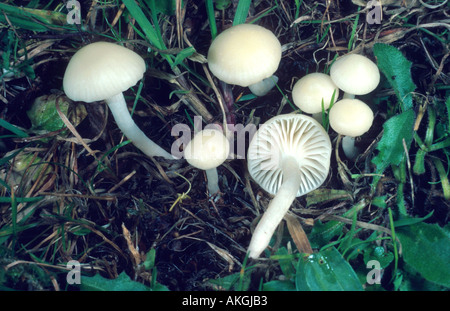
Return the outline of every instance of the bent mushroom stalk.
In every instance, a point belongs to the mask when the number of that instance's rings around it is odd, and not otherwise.
[[[69,63],[65,72],[63,82],[64,91],[69,98],[75,101],[94,102],[103,100],[107,103],[118,126],[126,137],[145,154],[149,156],[158,156],[167,159],[175,159],[172,155],[155,143],[142,132],[132,119],[122,92],[134,85],[142,78],[146,68],[144,60],[136,53],[126,48],[116,44],[107,42],[97,42],[88,45],[82,48],[75,53]]]
[[[275,230],[289,209],[296,197],[303,195],[319,187],[327,177],[330,165],[331,143],[328,135],[320,124],[310,116],[290,114],[277,116],[269,120],[257,131],[250,144],[248,152],[248,170],[253,179],[265,190],[274,196],[264,214],[258,223],[252,236],[248,250],[250,258],[258,258],[268,245]]]

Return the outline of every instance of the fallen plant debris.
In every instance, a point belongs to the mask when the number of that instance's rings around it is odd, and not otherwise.
[[[108,2],[89,1],[49,2],[12,0],[0,3],[0,52],[1,58],[0,117],[0,290],[161,290],[180,291],[203,290],[446,290],[450,289],[449,244],[450,186],[448,178],[450,150],[450,80],[449,71],[450,39],[450,7],[446,0],[414,1],[344,1],[228,0],[182,1],[128,0]],[[298,80],[310,73],[329,74],[332,64],[347,53],[364,55],[376,64],[382,76],[376,89],[365,95],[357,95],[375,114],[371,128],[353,141],[359,152],[355,158],[346,157],[341,145],[343,138],[329,126],[328,113],[338,98],[332,98],[330,107],[323,102],[320,118],[332,145],[329,172],[320,188],[296,198],[259,259],[248,258],[247,251],[254,229],[273,198],[249,176],[246,155],[253,130],[280,114],[303,113],[293,102],[292,90]],[[146,156],[124,136],[104,102],[88,103],[69,100],[64,93],[63,78],[69,61],[84,45],[104,40],[123,46],[141,56],[147,66],[141,81],[123,92],[127,108],[139,128],[154,142],[171,153],[181,154],[192,136],[208,126],[224,131],[230,142],[230,157],[217,168],[220,193],[212,197],[207,190],[208,178],[204,170],[193,167],[186,160]],[[260,25],[273,33],[280,41],[282,54],[275,86],[263,96],[255,96],[244,86],[223,84],[208,70],[207,55],[211,43],[221,32],[243,23]],[[342,99],[344,92],[334,94]]]

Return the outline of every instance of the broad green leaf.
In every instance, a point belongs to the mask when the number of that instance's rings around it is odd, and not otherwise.
[[[410,109],[402,113],[391,118],[383,124],[384,131],[383,135],[377,146],[379,153],[372,159],[372,163],[376,165],[376,174],[382,174],[386,168],[392,165],[399,165],[404,155],[405,151],[403,144],[403,139],[408,150],[414,134],[413,128],[415,120],[415,115],[414,110]],[[376,176],[372,185],[376,185],[380,177]]]
[[[364,261],[367,265],[368,261],[375,260],[379,262],[381,268],[386,268],[394,259],[394,255],[391,251],[386,251],[383,246],[379,246],[369,245],[371,246],[367,248],[364,253]]]
[[[81,281],[80,289],[84,291],[153,291],[166,291],[169,289],[165,286],[157,283],[154,288],[149,287],[141,283],[131,280],[129,276],[123,271],[116,279],[109,279],[105,278],[98,274],[92,277],[82,276]]]
[[[399,228],[395,231],[401,243],[404,261],[417,271],[426,279],[434,283],[445,286],[450,288],[450,268],[449,264],[450,252],[450,234],[448,227],[443,229],[436,224],[417,223],[413,225]]]
[[[82,276],[81,281],[80,289],[84,291],[150,291],[151,289],[143,284],[131,280],[129,276],[123,271],[116,279],[108,279],[101,276],[100,274],[96,274],[95,276],[91,277]]]
[[[413,93],[415,91],[416,87],[411,77],[411,62],[405,58],[401,52],[396,48],[386,44],[378,43],[374,45],[373,52],[377,59],[377,63],[379,68],[393,88],[401,105],[402,111],[405,111],[413,107],[412,91]]]
[[[77,126],[87,115],[84,105],[79,104],[75,104],[64,96],[52,94],[50,95],[44,95],[36,98],[33,104],[27,114],[31,122],[33,129],[37,130],[56,131],[66,126],[61,119],[56,108],[56,100],[58,100],[59,107],[62,113],[67,116],[73,125]]]
[[[294,291],[296,290],[294,282],[287,280],[272,280],[274,281],[270,281],[263,284],[263,291]]]
[[[362,286],[354,270],[350,265],[334,247],[332,247],[317,253],[315,253],[307,257],[300,258],[298,262],[297,270],[295,279],[296,289],[302,291],[358,291],[362,290]]]

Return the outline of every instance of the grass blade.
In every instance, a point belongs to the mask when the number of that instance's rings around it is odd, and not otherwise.
[[[233,22],[233,26],[245,23],[246,20],[248,15],[250,4],[251,6],[251,0],[242,0],[240,1],[239,1],[234,18]]]
[[[217,31],[218,32],[216,23],[214,9],[214,5],[213,0],[206,0],[206,9],[209,23],[210,27],[211,35],[213,41],[217,35]]]
[[[2,119],[0,119],[0,126],[13,133],[19,137],[23,138],[28,137],[28,134],[17,127]]]

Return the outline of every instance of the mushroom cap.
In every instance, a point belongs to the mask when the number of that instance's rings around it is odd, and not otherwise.
[[[376,64],[366,57],[358,54],[348,54],[336,60],[332,65],[330,69],[330,75],[336,86],[345,92],[356,95],[362,95],[367,94],[374,90],[378,86],[380,79],[380,73]]]
[[[76,52],[71,59],[64,74],[63,87],[66,94],[69,98],[75,101],[79,101],[90,102],[104,100],[121,93],[137,83],[142,78],[146,68],[145,62],[141,56],[134,52],[126,48],[116,44],[107,42],[97,42],[85,46]]]
[[[200,169],[207,170],[220,166],[228,157],[230,148],[228,139],[225,136],[221,131],[214,129],[204,129],[196,134],[192,140],[187,144],[184,150],[184,156],[188,163],[193,166]]]
[[[297,196],[305,194],[317,188],[325,181],[330,167],[331,143],[328,135],[320,123],[311,117],[301,114],[287,114],[285,115],[279,115],[270,119],[260,127],[253,137],[248,150],[248,158],[247,162],[250,175],[264,190],[271,194],[275,195],[282,184],[283,179],[282,162],[284,157],[294,157],[298,162],[299,171],[302,176],[303,181],[298,191]]]
[[[370,107],[359,99],[342,99],[334,104],[330,110],[329,115],[330,126],[334,129],[333,130],[342,135],[353,137],[360,136],[369,130],[373,122],[374,116],[373,112]]]
[[[293,88],[292,93],[294,104],[304,112],[312,114],[318,113],[322,111],[322,99],[323,101],[325,110],[329,108],[334,92],[335,94],[333,104],[339,96],[339,90],[338,88],[331,79],[329,75],[322,73],[311,73],[304,76],[296,82]]]
[[[282,52],[280,43],[276,36],[269,30],[261,26],[250,24],[241,24],[232,27],[224,31],[214,39],[210,47],[207,56],[209,69],[217,78],[229,84],[239,85],[245,87],[258,82],[271,76],[278,68]]]

